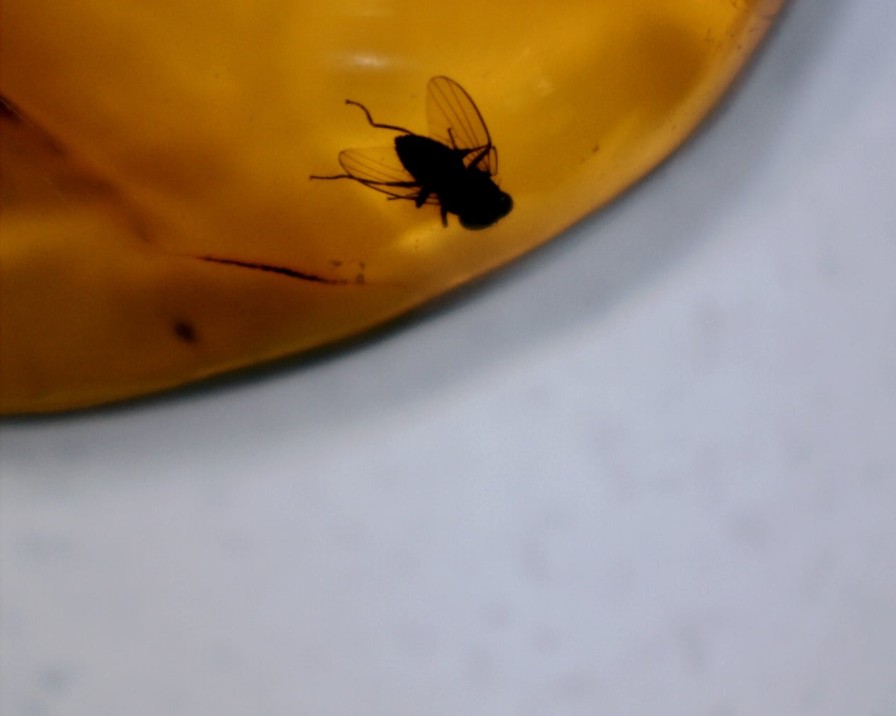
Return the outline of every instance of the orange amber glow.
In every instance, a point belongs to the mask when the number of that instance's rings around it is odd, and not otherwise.
[[[0,407],[5,413],[62,410],[127,398],[332,342],[380,324],[541,244],[636,181],[678,146],[712,107],[769,26],[784,0],[635,0],[626,3],[577,0],[550,4],[523,0],[509,6],[462,0],[449,4],[401,0],[342,0],[316,4],[223,0],[214,9],[189,3],[8,0],[2,6],[2,92],[10,107],[2,123],[2,241],[0,249]],[[515,199],[513,212],[485,231],[465,231],[453,215],[443,229],[438,207],[393,200],[350,181],[309,181],[310,174],[338,174],[340,149],[391,144],[393,134],[371,127],[347,98],[363,102],[377,119],[426,135],[425,86],[435,75],[449,75],[475,99],[500,153],[499,185]],[[284,267],[343,283],[310,282],[191,258],[207,254]]]

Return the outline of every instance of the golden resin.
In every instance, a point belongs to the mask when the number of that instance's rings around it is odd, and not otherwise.
[[[2,3],[2,238],[0,248],[0,408],[7,413],[51,411],[88,406],[147,393],[325,344],[373,327],[513,259],[544,242],[636,181],[678,146],[712,107],[774,19],[784,0],[657,0],[488,3],[478,1],[339,0],[317,3],[234,0],[206,3],[87,0],[8,0]],[[478,105],[500,153],[499,186],[514,197],[514,211],[486,230],[466,231],[452,214],[443,228],[438,207],[391,200],[352,181],[310,181],[310,174],[338,174],[340,149],[390,144],[395,134],[371,127],[347,98],[365,103],[376,119],[426,134],[425,89],[428,78],[445,74],[463,85]],[[196,259],[203,254],[284,267],[334,282],[311,281]]]

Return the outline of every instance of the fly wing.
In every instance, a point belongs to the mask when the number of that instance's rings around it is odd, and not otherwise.
[[[374,147],[342,150],[338,156],[339,162],[348,175],[359,181],[383,184],[410,182],[414,184],[414,178],[402,165],[393,147]]]
[[[420,187],[414,178],[402,165],[393,147],[344,149],[337,158],[348,176],[364,185],[398,199],[407,199],[416,200]]]
[[[445,145],[458,149],[470,150],[465,159],[467,166],[475,162],[477,167],[493,175],[497,173],[497,153],[492,143],[489,132],[480,112],[470,96],[458,83],[445,76],[432,77],[427,86],[426,107],[430,136]]]

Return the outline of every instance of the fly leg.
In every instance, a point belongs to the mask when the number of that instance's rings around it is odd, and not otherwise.
[[[355,178],[348,174],[341,174],[337,175],[329,175],[325,176],[319,175],[310,175],[309,179],[325,180],[342,179],[342,178],[355,179]]]
[[[379,181],[362,178],[348,174],[326,176],[310,175],[310,179],[328,180],[339,179],[350,179],[375,190],[388,194],[388,200],[413,200],[418,208],[428,201],[431,194],[431,190],[422,190],[418,193],[401,194],[396,191],[402,189],[414,189],[421,188],[420,184],[414,181]]]
[[[415,204],[418,209],[425,203],[431,194],[431,190],[425,187],[421,187],[421,189],[415,199]]]
[[[336,175],[310,175],[308,179],[324,180],[347,179],[353,180],[363,185],[387,193],[391,193],[384,187],[401,188],[413,188],[421,186],[417,182],[411,181],[379,181],[361,178],[350,174],[345,173]],[[402,196],[395,196],[391,198],[409,198]]]
[[[419,184],[412,181],[396,181],[392,182],[386,181],[377,181],[365,179],[345,174],[332,177],[319,177],[324,179],[337,178],[347,178],[352,179],[365,186],[384,193],[390,194],[389,199],[417,199],[416,195],[407,196],[392,190],[395,189],[408,189],[419,188]]]
[[[467,166],[470,167],[475,167],[493,150],[493,145],[490,143],[480,147],[475,147],[465,151],[465,157],[474,152],[478,152],[473,159]]]
[[[344,103],[359,107],[365,114],[369,124],[374,127],[393,130],[406,134],[411,135],[414,133],[405,128],[394,125],[375,122],[366,106],[356,101],[347,99]]]

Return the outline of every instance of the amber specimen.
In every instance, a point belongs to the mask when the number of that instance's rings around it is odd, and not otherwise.
[[[312,4],[224,0],[213,7],[188,3],[7,0],[2,6],[2,240],[0,250],[0,409],[7,413],[64,410],[135,396],[326,344],[373,327],[531,250],[619,193],[666,157],[711,109],[772,22],[784,0],[570,1],[508,3],[348,0]],[[310,174],[337,174],[339,150],[391,143],[344,100],[362,101],[376,117],[426,136],[425,87],[430,76],[451,76],[473,96],[500,151],[499,183],[514,199],[514,211],[486,230],[468,231],[453,220],[443,227],[438,207],[393,200],[349,182],[310,181]],[[281,273],[248,268],[249,264],[287,268]],[[224,257],[234,263],[202,261],[201,256]]]

